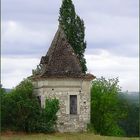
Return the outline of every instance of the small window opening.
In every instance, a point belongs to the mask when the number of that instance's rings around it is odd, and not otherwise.
[[[37,99],[40,106],[41,108],[41,96],[37,96]]]
[[[70,114],[77,114],[77,95],[70,95]]]

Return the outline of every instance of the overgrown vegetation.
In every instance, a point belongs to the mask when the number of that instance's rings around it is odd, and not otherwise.
[[[91,94],[91,123],[89,126],[90,130],[92,130],[96,133],[103,135],[114,136],[139,136],[138,129],[139,131],[138,124],[139,121],[138,116],[138,108],[135,108],[134,110],[134,105],[132,105],[129,101],[122,97],[122,93],[120,93],[121,90],[118,84],[118,78],[114,79],[110,79],[106,80],[106,79],[102,77],[93,81],[92,85]],[[137,120],[132,120],[135,119]],[[130,131],[131,129],[131,133]]]
[[[45,108],[41,108],[35,95],[33,95],[33,86],[29,79],[25,79],[27,80],[22,81],[17,87],[13,89],[10,93],[6,94],[4,90],[4,89],[1,88],[0,97],[1,95],[1,126],[2,130],[4,130],[8,129],[17,131],[36,132],[50,132],[54,131],[55,124],[57,119],[56,114],[59,108],[59,103],[57,99],[51,99],[53,100],[47,99],[46,100],[46,104]]]
[[[118,136],[139,136],[139,105],[136,100],[136,96],[134,102],[131,95],[120,93],[120,88],[118,85],[118,79],[112,79],[106,80],[104,77],[94,80],[92,84],[91,95],[91,123],[88,127],[95,133],[103,135]],[[36,97],[33,94],[33,87],[30,81],[26,79],[23,81],[15,88],[9,93],[6,93],[4,89],[0,87],[1,107],[1,126],[2,130],[10,130],[30,132],[43,132],[45,133],[54,131],[57,118],[56,114],[59,108],[59,101],[56,99],[46,99],[45,108],[41,108]]]
[[[129,94],[125,93],[121,93],[120,98],[122,98],[126,100],[128,108],[128,114],[124,121],[120,121],[119,124],[125,131],[126,132],[126,136],[132,137],[136,136],[140,136],[140,127],[139,129],[140,123],[140,117],[139,119],[140,115],[139,117],[140,110],[139,97],[139,93],[135,93]]]
[[[112,79],[106,80],[106,79],[102,77],[100,78],[95,80],[92,84],[93,84],[91,92],[91,122],[97,132],[98,133],[102,135],[110,135],[115,136],[122,135],[124,134],[123,130],[119,127],[118,122],[118,121],[126,116],[126,113],[122,110],[122,106],[123,106],[118,97],[118,95],[120,91],[120,89],[118,85],[118,79]]]
[[[72,0],[63,0],[62,5],[60,9],[60,11],[59,22],[64,31],[69,42],[73,48],[78,58],[79,58],[82,69],[82,71],[84,74],[87,70],[86,63],[85,57],[84,59],[84,54],[86,47],[86,43],[84,37],[85,39],[85,32],[84,21],[76,14],[74,4],[73,6]]]

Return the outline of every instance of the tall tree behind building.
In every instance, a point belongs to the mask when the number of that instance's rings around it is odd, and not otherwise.
[[[63,0],[62,5],[60,9],[60,11],[59,22],[65,33],[69,42],[73,48],[76,54],[79,59],[83,74],[84,73],[86,73],[87,69],[86,65],[86,61],[84,57],[84,53],[86,48],[86,42],[84,38],[85,38],[85,30],[84,21],[76,14],[74,5],[73,4],[71,0]]]

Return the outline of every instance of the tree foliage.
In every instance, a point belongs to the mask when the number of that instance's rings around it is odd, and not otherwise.
[[[59,105],[58,100],[54,99],[50,100],[47,99],[46,106],[45,108],[41,108],[36,97],[33,93],[33,86],[30,80],[27,79],[23,81],[15,88],[9,93],[5,94],[1,93],[1,101],[2,99],[1,106],[1,123],[2,129],[7,129],[23,131],[30,132],[50,132],[54,131],[54,127],[56,120],[57,119],[56,114],[59,108],[58,107]],[[54,111],[50,112],[50,109]],[[48,105],[49,103],[49,107]]]
[[[77,14],[76,16],[75,8],[72,2],[72,0],[63,0],[62,7],[61,5],[60,11],[59,22],[64,31],[69,42],[73,48],[76,54],[79,59],[81,65],[82,71],[84,74],[87,70],[86,63],[85,57],[84,59],[84,54],[86,47],[86,43],[84,37],[85,39],[85,29],[84,22]]]
[[[22,81],[18,86],[9,93],[5,94],[2,101],[2,126],[4,127],[8,127],[11,129],[26,131],[28,131],[31,129],[30,126],[31,124],[35,122],[39,113],[39,105],[36,98],[32,93],[33,93],[33,88],[32,84],[29,80],[25,79],[27,80]]]
[[[125,108],[126,105],[124,104],[122,100],[119,99],[118,95],[120,91],[120,87],[118,85],[118,79],[112,79],[106,80],[106,79],[102,77],[98,79],[97,79],[92,83],[91,96],[91,122],[97,132],[98,133],[102,135],[113,135],[115,136],[124,135],[124,132],[120,126],[119,128],[118,122],[126,117],[127,114],[124,108]]]
[[[126,93],[122,93],[120,97],[121,98],[125,99],[127,103],[128,108],[127,106],[127,108],[128,114],[126,118],[124,119],[126,120],[120,121],[119,125],[125,130],[126,134],[126,136],[133,137],[140,136],[139,128],[140,122],[139,114],[140,110],[139,101],[139,97],[138,92],[136,96],[135,93],[130,94]],[[136,97],[136,102],[135,100]]]
[[[48,132],[52,132],[54,131],[56,127],[55,128],[56,124],[57,116],[56,114],[59,109],[59,102],[58,100],[54,98],[55,99],[46,99],[45,106],[45,108],[42,108],[41,111],[40,116],[37,123],[36,122],[37,127],[36,125],[35,130],[37,132],[44,132],[44,133]]]

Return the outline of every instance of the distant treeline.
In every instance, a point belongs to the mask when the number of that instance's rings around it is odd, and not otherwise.
[[[138,136],[140,135],[139,131],[140,132],[139,128],[140,124],[139,111],[140,113],[140,106],[139,102],[140,104],[139,97],[139,92],[130,92],[132,93],[128,92],[130,93],[126,92],[124,92],[120,94],[120,98],[126,99],[125,100],[127,104],[128,114],[126,118],[125,119],[125,120],[119,122],[121,123],[119,123],[121,127],[125,130],[126,134],[126,136],[130,136],[135,137],[133,136]]]

